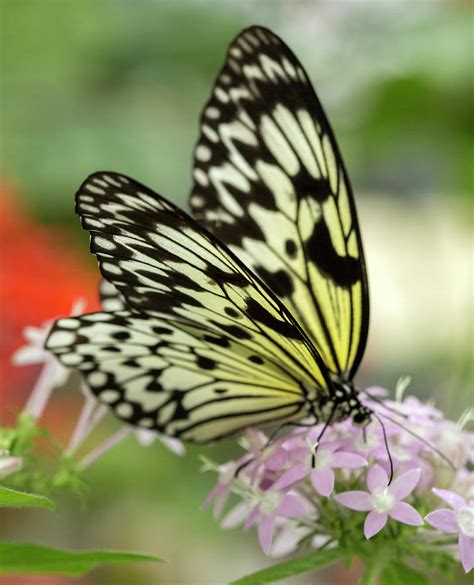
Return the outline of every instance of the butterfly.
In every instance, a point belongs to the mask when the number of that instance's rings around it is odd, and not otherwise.
[[[189,199],[194,219],[157,193],[128,176],[112,172],[96,172],[86,179],[76,195],[76,211],[90,236],[91,252],[97,256],[103,279],[101,290],[104,311],[61,319],[55,323],[45,344],[65,366],[79,370],[92,392],[120,418],[130,424],[151,429],[192,442],[203,443],[233,435],[251,426],[279,425],[308,419],[329,424],[351,417],[357,423],[369,422],[371,411],[361,404],[353,379],[365,350],[369,318],[368,284],[362,244],[351,186],[330,125],[302,65],[281,39],[269,30],[255,25],[242,31],[233,41],[200,120],[200,136],[194,153],[193,188]]]

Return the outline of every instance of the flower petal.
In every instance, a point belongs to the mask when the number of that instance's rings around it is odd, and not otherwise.
[[[460,534],[459,539],[459,546],[461,562],[463,566],[465,572],[467,573],[474,568],[474,538],[467,536],[463,534]]]
[[[300,498],[295,495],[287,494],[283,499],[278,509],[278,513],[288,518],[296,518],[301,516],[305,514],[306,510],[304,505]]]
[[[455,510],[466,505],[466,502],[464,498],[452,491],[443,489],[433,488],[432,491],[439,497],[446,502],[449,506]]]
[[[243,523],[248,513],[249,509],[248,503],[244,501],[241,501],[225,515],[220,524],[223,529],[229,529],[237,527]]]
[[[212,489],[211,491],[206,498],[203,504],[203,508],[207,507],[211,502],[214,498],[223,492],[225,488],[219,483],[217,483]]]
[[[369,465],[368,464],[367,460],[363,457],[354,453],[347,452],[343,451],[337,451],[333,456],[331,462],[331,468],[340,468],[344,467],[351,468],[357,468]]]
[[[369,492],[373,493],[375,489],[379,488],[383,488],[387,487],[389,479],[387,474],[385,470],[381,466],[377,464],[370,468],[367,474],[367,484]]]
[[[389,489],[393,496],[399,501],[405,498],[411,493],[418,483],[421,475],[421,468],[416,468],[418,469],[413,469],[404,473],[394,480],[390,486]]]
[[[271,515],[263,516],[260,521],[258,528],[258,536],[260,545],[265,554],[268,554],[271,546],[273,534],[275,523],[275,515],[273,514]]]
[[[457,533],[459,530],[458,524],[456,518],[455,512],[449,509],[438,509],[428,514],[424,519],[433,527],[444,532],[453,533]]]
[[[162,444],[168,449],[175,454],[181,456],[186,453],[186,449],[181,440],[174,437],[158,434],[157,437]],[[141,431],[150,432],[145,429],[141,429]],[[151,431],[152,434],[157,434]]]
[[[244,526],[245,530],[249,529],[256,521],[259,515],[259,506],[257,503],[250,512],[244,524]]]
[[[347,491],[349,492],[344,492],[337,495],[334,498],[337,502],[348,508],[359,511],[368,511],[372,510],[371,496],[368,492],[360,491]]]
[[[277,480],[273,486],[274,489],[281,490],[291,485],[300,481],[307,476],[311,472],[307,465],[301,464],[297,464],[292,467],[283,473],[281,477]]]
[[[268,470],[277,471],[283,468],[287,462],[288,456],[287,452],[281,449],[280,449],[274,453],[269,457],[265,461],[265,466]]]
[[[334,472],[329,468],[320,470],[314,469],[311,473],[311,481],[313,486],[317,492],[321,495],[328,497],[332,491],[334,487]]]
[[[397,502],[394,506],[389,512],[389,516],[398,521],[409,525],[418,526],[423,524],[423,519],[414,507],[410,505],[405,502]]]
[[[367,516],[364,523],[364,536],[368,539],[378,533],[385,525],[389,516],[385,513],[380,513],[375,511],[371,511]]]

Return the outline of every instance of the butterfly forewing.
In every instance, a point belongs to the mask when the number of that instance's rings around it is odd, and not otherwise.
[[[331,382],[322,361],[297,323],[265,284],[209,233],[184,213],[151,190],[127,177],[113,173],[96,173],[87,179],[77,194],[77,210],[85,227],[91,233],[91,251],[97,255],[103,277],[116,288],[132,313],[98,314],[91,325],[87,319],[58,321],[47,344],[67,366],[70,359],[83,371],[89,384],[101,399],[121,393],[115,409],[118,415],[137,424],[144,419],[157,419],[154,427],[196,441],[211,440],[252,424],[307,415],[307,391],[318,392],[321,399],[331,393]],[[143,388],[150,381],[150,370],[161,370],[162,359],[169,359],[169,347],[160,331],[163,326],[171,328],[177,336],[186,333],[189,342],[174,344],[173,368],[165,373],[167,383],[173,378],[169,403],[157,404],[159,392]],[[139,351],[141,358],[130,370],[127,351]],[[205,406],[190,411],[188,402],[201,400]],[[74,338],[66,330],[74,323],[80,323]],[[179,389],[188,394],[186,406],[182,406]],[[82,352],[89,357],[79,365],[77,355]],[[191,338],[200,348],[190,352]],[[117,328],[114,346],[111,326]],[[135,333],[130,343],[127,336],[133,329]],[[163,388],[161,373],[157,383]]]
[[[263,279],[299,322],[316,347],[329,370],[339,377],[353,377],[364,351],[368,327],[368,294],[365,264],[351,188],[331,129],[307,76],[297,58],[281,40],[267,29],[253,27],[242,32],[230,46],[227,57],[201,118],[201,134],[195,150],[194,165],[194,186],[190,200],[195,217],[225,243]]]

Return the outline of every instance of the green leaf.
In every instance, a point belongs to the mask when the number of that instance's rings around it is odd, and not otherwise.
[[[44,496],[23,492],[0,486],[0,507],[26,508],[37,507],[52,509],[56,508],[54,502]]]
[[[396,562],[392,562],[384,569],[381,581],[381,585],[399,585],[403,582],[403,585],[430,585],[429,579],[421,573],[401,563]]]
[[[326,550],[320,551],[291,560],[285,561],[271,567],[243,577],[234,581],[229,585],[262,585],[275,582],[285,578],[295,576],[313,570],[319,569],[334,563],[346,557],[348,553],[346,550],[338,549]]]
[[[100,563],[116,563],[130,561],[164,561],[158,557],[150,555],[111,551],[69,551],[56,549],[33,544],[13,543],[0,540],[0,574],[18,573],[27,574],[57,574],[79,576],[91,570]]]

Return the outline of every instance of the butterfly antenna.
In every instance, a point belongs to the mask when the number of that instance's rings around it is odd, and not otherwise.
[[[385,414],[379,412],[380,416],[383,417],[399,427],[412,436],[421,442],[426,446],[436,453],[439,457],[449,465],[454,472],[457,469],[454,465],[444,453],[437,448],[434,444],[429,441],[425,439],[420,435],[414,431],[402,424],[398,421],[391,418]],[[375,413],[373,413],[376,417],[380,422],[380,420]]]
[[[367,392],[366,390],[358,390],[358,391],[363,393],[372,401],[373,401],[390,412],[397,415],[398,416],[405,419],[408,419],[408,416],[405,414],[400,412],[394,408],[391,407],[385,404],[383,401]]]
[[[393,461],[389,447],[388,439],[385,427],[380,417],[374,411],[372,413],[379,423],[382,429],[384,443],[388,458],[389,462],[390,470],[389,480],[388,485],[390,485],[392,481],[394,473],[394,468]]]

